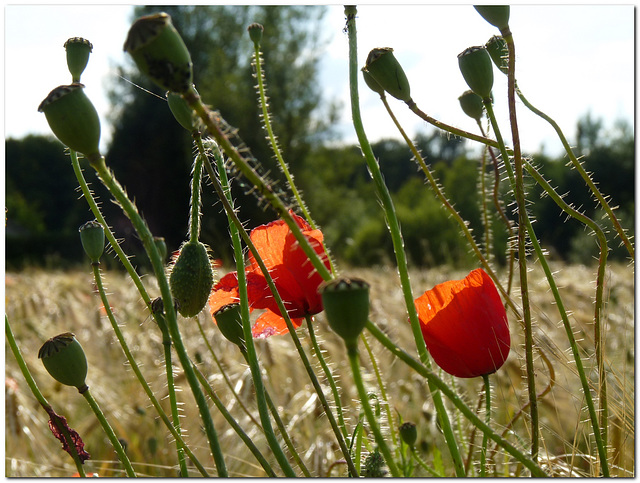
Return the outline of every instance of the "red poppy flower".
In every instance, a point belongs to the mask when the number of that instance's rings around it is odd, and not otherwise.
[[[506,313],[497,290],[491,278],[481,269],[475,269],[463,280],[445,282],[434,287],[415,300],[424,340],[430,353],[437,364],[446,372],[457,377],[470,378],[492,373],[501,367],[509,354],[510,346],[510,337]]]
[[[318,293],[318,287],[323,281],[300,246],[289,228],[284,221],[279,220],[260,226],[251,231],[250,237],[274,281],[278,292],[295,327],[299,327],[306,315],[315,315],[323,310],[321,297]],[[264,277],[254,257],[249,254],[249,266],[246,270],[248,298],[251,309],[267,309],[257,320],[252,329],[254,337],[260,338],[287,333],[287,327]],[[237,302],[239,298],[237,272],[231,272],[223,277],[213,288],[209,301],[210,309],[212,314],[225,305]],[[328,269],[330,264],[323,246],[323,234],[318,230],[313,230],[304,219],[291,212],[294,219],[313,248],[321,257]]]

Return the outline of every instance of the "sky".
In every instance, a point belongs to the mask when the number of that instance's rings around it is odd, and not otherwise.
[[[605,128],[612,128],[616,120],[623,119],[633,125],[635,112],[635,48],[634,29],[635,9],[634,5],[515,5],[511,7],[510,25],[516,44],[518,85],[531,103],[554,118],[572,142],[577,121],[589,112],[595,119],[602,118]],[[100,113],[103,125],[102,149],[106,149],[110,136],[106,116],[109,106],[105,93],[109,82],[126,82],[117,77],[115,67],[126,61],[122,48],[132,17],[132,5],[4,5],[5,40],[4,59],[5,105],[4,136],[18,138],[30,133],[49,134],[50,130],[42,113],[36,108],[54,87],[70,82],[63,45],[67,38],[77,36],[89,39],[95,48],[82,79],[86,92]],[[445,123],[476,133],[476,123],[462,113],[457,98],[468,88],[458,70],[457,55],[468,47],[483,44],[499,31],[482,19],[471,5],[393,5],[366,4],[357,8],[358,62],[363,67],[369,50],[376,47],[392,47],[410,82],[412,96],[421,110]],[[348,46],[342,5],[331,5],[325,18],[327,35],[331,40],[322,59],[320,80],[325,98],[338,100],[343,106],[338,128],[345,142],[356,142],[351,122],[348,93]],[[520,102],[517,109],[524,152],[560,153],[561,146],[550,126],[529,112]],[[361,110],[367,135],[371,141],[400,137],[378,97],[360,82]],[[506,77],[495,71],[494,93],[496,113],[506,141],[510,143],[506,98]],[[392,109],[409,135],[432,130],[400,101],[390,99]]]

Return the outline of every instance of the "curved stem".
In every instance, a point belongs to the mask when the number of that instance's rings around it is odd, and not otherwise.
[[[200,229],[200,205],[201,185],[203,162],[203,154],[199,153],[196,157],[194,164],[191,185],[191,202],[190,225],[189,235],[190,237],[190,242],[197,242],[199,237]]]

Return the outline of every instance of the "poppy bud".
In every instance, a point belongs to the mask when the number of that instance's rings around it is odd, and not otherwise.
[[[494,36],[484,45],[494,63],[503,74],[508,75],[508,64],[509,54],[506,40],[500,36]]]
[[[66,51],[67,66],[72,76],[72,83],[80,82],[80,78],[86,67],[91,53],[94,46],[89,41],[80,37],[74,37],[69,39],[63,44]]]
[[[384,94],[384,89],[380,86],[366,69],[366,68],[361,69],[363,76],[365,82],[369,88],[373,91],[377,93],[382,97]]]
[[[487,50],[483,47],[476,46],[468,48],[458,55],[459,68],[466,82],[471,89],[484,100],[491,97],[491,92],[493,85],[493,65]]]
[[[166,90],[180,93],[184,93],[192,86],[193,80],[192,61],[188,50],[182,38],[171,22],[171,17],[162,11],[161,13],[140,17],[131,27],[124,45],[124,50],[130,54],[141,72],[149,76],[157,85]]]
[[[363,280],[343,278],[325,282],[319,287],[326,316],[330,326],[335,332],[343,338],[348,345],[356,342],[357,338],[365,327],[369,313],[369,284]]]
[[[55,379],[62,384],[77,387],[81,393],[86,389],[85,379],[87,374],[87,362],[85,354],[80,344],[73,333],[67,332],[54,337],[46,341],[40,349],[38,353],[38,358],[42,360],[44,366],[48,373]]]
[[[65,145],[75,151],[82,153],[90,160],[94,157],[99,155],[99,145],[101,129],[98,114],[94,106],[84,92],[84,84],[74,83],[60,86],[51,91],[38,107],[38,112],[44,112],[48,123],[55,136]]]
[[[417,439],[417,433],[416,424],[412,422],[404,422],[399,428],[399,433],[402,441],[410,447],[414,446]]]
[[[180,125],[190,132],[193,132],[197,130],[196,123],[196,116],[193,110],[189,106],[182,96],[183,95],[168,91],[166,95],[169,107],[173,115]]]
[[[501,30],[508,29],[508,26],[510,14],[510,5],[475,5],[474,7],[476,10],[487,22]]]
[[[393,54],[393,48],[376,48],[370,51],[364,68],[384,90],[394,97],[408,103],[412,101],[410,94],[410,86],[406,76],[401,66]]]
[[[214,317],[217,325],[224,337],[231,342],[237,345],[241,350],[245,350],[245,345],[244,334],[242,325],[241,310],[240,304],[236,303],[232,303],[224,306],[214,313]]]
[[[93,220],[82,225],[79,230],[82,245],[86,253],[93,263],[98,263],[104,251],[105,239],[104,228],[97,220]]]
[[[192,317],[197,315],[204,307],[208,300],[213,284],[213,271],[205,245],[197,241],[185,243],[181,248],[177,259],[172,267],[169,281],[172,294],[176,301],[179,313],[185,317]]]
[[[483,114],[484,105],[481,98],[471,90],[467,90],[458,99],[460,103],[462,110],[470,117],[478,121],[482,118]]]
[[[249,34],[251,39],[254,44],[260,44],[262,37],[264,28],[261,24],[257,23],[253,23],[247,27]]]

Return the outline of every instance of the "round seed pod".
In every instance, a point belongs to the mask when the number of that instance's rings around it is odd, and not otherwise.
[[[382,97],[384,94],[384,88],[382,88],[366,69],[367,68],[362,68],[361,71],[363,75],[364,80],[367,86],[373,91],[377,93]]]
[[[140,17],[131,27],[124,45],[124,51],[130,54],[141,72],[147,75],[159,86],[165,90],[181,93],[186,92],[193,84],[193,69],[190,54],[182,38],[171,22],[171,17],[162,11],[161,13]]]
[[[72,82],[76,83],[80,81],[81,76],[85,69],[88,63],[89,57],[92,51],[93,47],[90,41],[80,37],[74,37],[69,39],[63,44],[66,51],[67,66],[72,76]]]
[[[199,241],[185,243],[180,250],[180,254],[171,269],[169,282],[172,294],[178,306],[179,313],[185,317],[194,317],[203,309],[207,302],[213,285],[213,271],[206,246]]]
[[[82,245],[86,253],[93,263],[99,263],[101,257],[104,251],[105,239],[104,228],[97,220],[93,220],[82,225],[79,229],[80,236]]]
[[[417,433],[416,424],[412,422],[404,422],[399,428],[399,433],[402,441],[410,447],[414,446],[417,440]]]
[[[44,366],[48,373],[55,379],[62,384],[76,387],[82,392],[86,387],[86,379],[88,368],[86,357],[82,347],[75,337],[74,333],[68,332],[56,336],[46,341],[40,349],[38,353],[38,358],[42,360]]]
[[[480,96],[483,100],[491,97],[491,92],[493,85],[493,64],[487,50],[481,46],[474,46],[466,49],[458,55],[458,61],[460,70],[466,82],[473,92]]]
[[[251,23],[247,29],[249,33],[251,39],[253,43],[259,45],[262,39],[264,28],[262,24],[256,23]]]
[[[494,36],[484,45],[489,54],[493,62],[503,74],[508,75],[508,64],[509,54],[506,40],[500,36]]]
[[[509,25],[510,9],[510,5],[475,5],[474,7],[476,10],[487,22],[501,30],[508,29]]]
[[[231,342],[237,345],[241,350],[245,350],[245,343],[242,323],[240,303],[233,303],[224,306],[214,313],[214,317],[217,325],[224,337]]]
[[[408,80],[401,66],[393,54],[393,48],[376,48],[370,51],[364,68],[382,88],[392,96],[405,102],[411,102],[410,87]]]
[[[358,337],[364,328],[368,319],[369,311],[369,283],[359,279],[340,278],[325,282],[319,288],[322,298],[324,310],[328,321],[331,328],[344,339],[347,345],[356,343]]]
[[[191,133],[197,130],[197,119],[195,114],[181,95],[170,91],[166,93],[168,105],[173,115],[180,125]]]
[[[478,121],[482,118],[484,111],[484,105],[482,99],[476,94],[470,90],[466,90],[458,99],[462,109],[469,117]]]
[[[94,157],[99,155],[99,145],[101,130],[99,116],[94,106],[84,92],[84,85],[79,83],[60,86],[51,91],[38,107],[38,111],[44,113],[48,123],[55,136],[64,144],[71,149],[83,154],[90,160]]]

